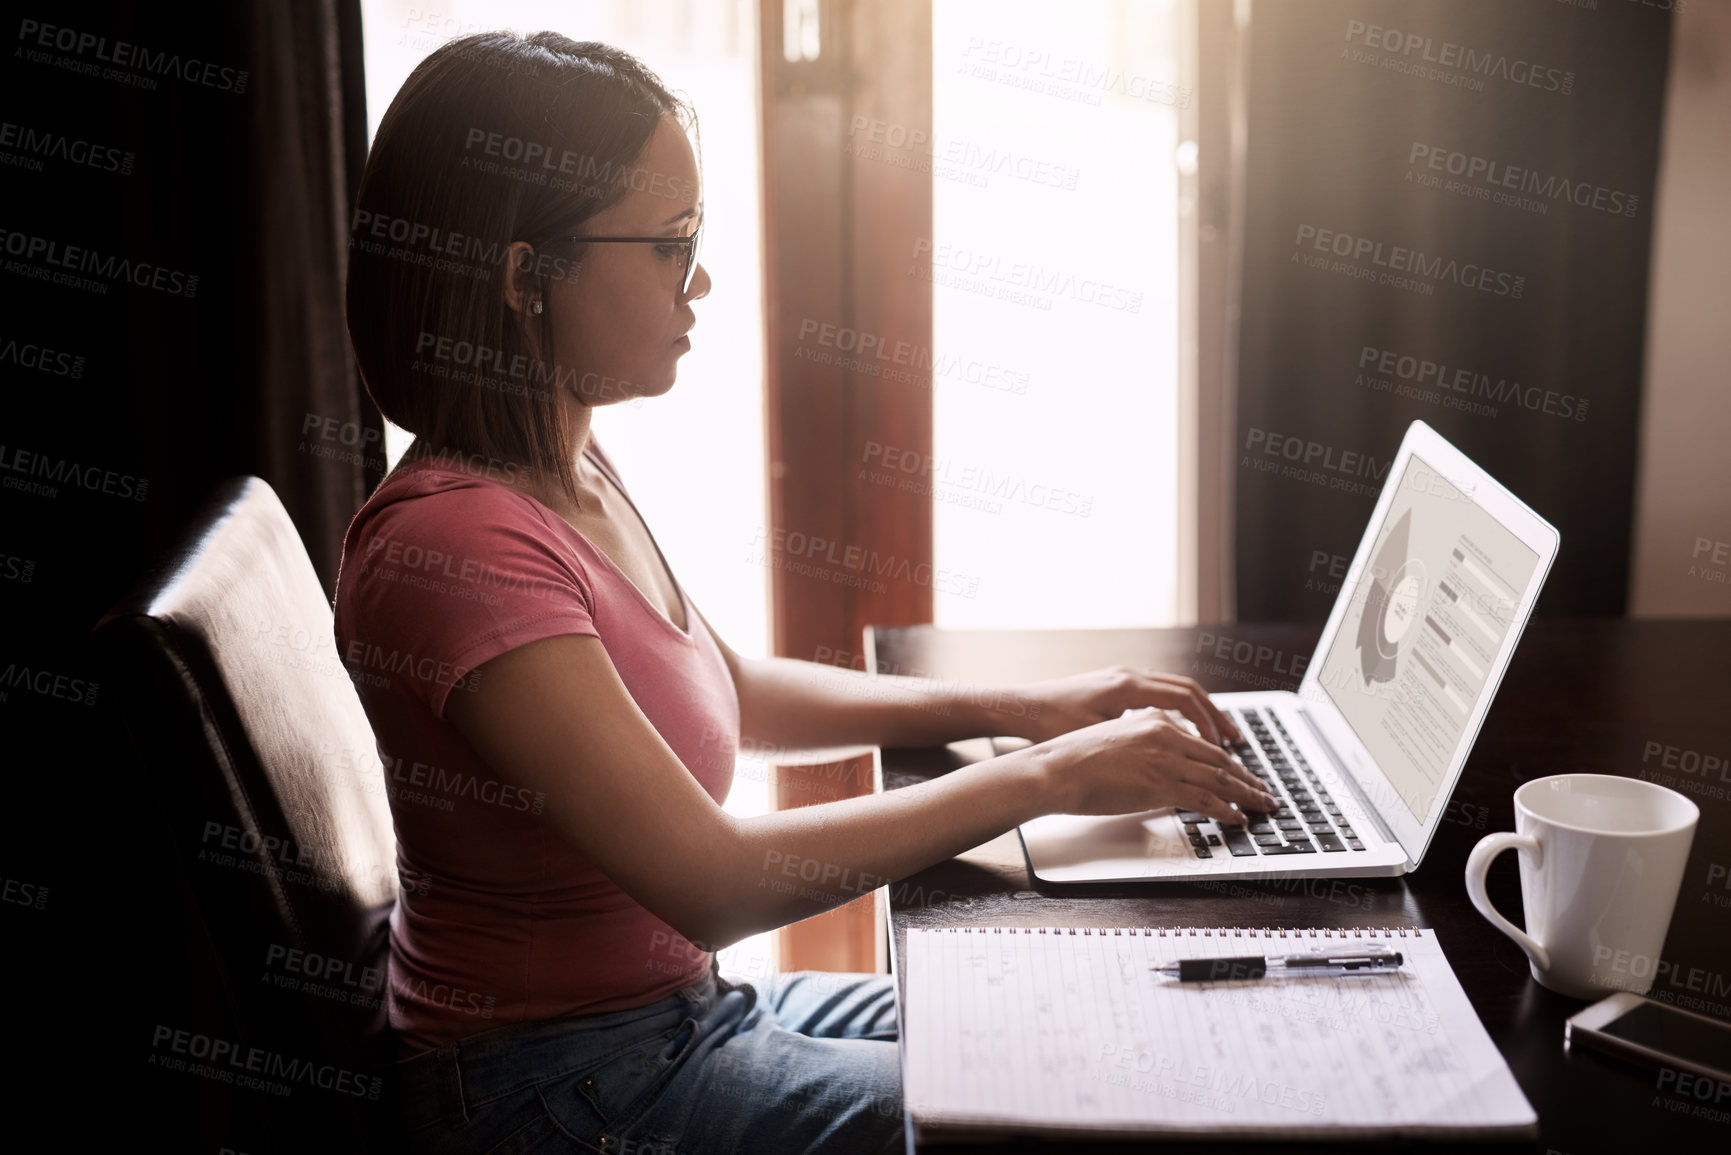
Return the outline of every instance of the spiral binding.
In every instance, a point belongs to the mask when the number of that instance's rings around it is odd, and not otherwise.
[[[1425,928],[1413,927],[1355,928],[1169,928],[1130,927],[1102,928],[1082,927],[951,926],[933,929],[951,933],[1037,934],[1100,936],[1192,937],[1283,938],[1326,937],[1355,938],[1422,938]]]

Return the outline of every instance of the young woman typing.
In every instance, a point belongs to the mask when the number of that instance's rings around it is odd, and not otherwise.
[[[486,33],[447,43],[419,66],[385,114],[366,167],[355,223],[347,297],[349,329],[369,394],[416,442],[351,523],[338,582],[335,628],[387,766],[403,886],[391,928],[388,1009],[400,1042],[405,1129],[416,1151],[876,1151],[901,1148],[894,999],[887,976],[799,973],[746,984],[719,975],[712,951],[851,898],[778,885],[786,861],[814,861],[858,877],[901,878],[1044,813],[1118,813],[1176,804],[1221,818],[1271,802],[1219,744],[1239,737],[1191,680],[1126,668],[1017,688],[1028,709],[1011,719],[976,704],[983,696],[784,659],[742,659],[716,637],[670,571],[589,426],[597,406],[669,392],[711,277],[696,259],[703,212],[690,110],[628,54],[554,35]],[[983,734],[1020,734],[1034,745],[911,788],[739,820],[723,809],[740,739],[796,748],[936,744]],[[668,461],[699,492],[711,463]],[[1183,731],[1147,706],[1181,711],[1205,738]]]

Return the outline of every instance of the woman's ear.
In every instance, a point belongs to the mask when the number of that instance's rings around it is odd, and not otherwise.
[[[508,268],[504,289],[506,303],[518,316],[520,320],[526,320],[529,315],[540,314],[544,307],[541,284],[535,273],[536,261],[535,249],[526,242],[516,241],[510,244],[507,251]]]

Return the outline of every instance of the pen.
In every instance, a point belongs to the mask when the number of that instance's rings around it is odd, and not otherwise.
[[[1258,956],[1190,959],[1157,965],[1150,969],[1164,976],[1185,982],[1257,979],[1266,977],[1270,971],[1298,976],[1338,975],[1387,972],[1399,968],[1404,960],[1400,953],[1381,948],[1371,947],[1328,953],[1293,955],[1269,958]]]

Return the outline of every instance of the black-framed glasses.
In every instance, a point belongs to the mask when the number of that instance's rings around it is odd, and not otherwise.
[[[605,237],[574,235],[558,238],[562,240],[587,243],[649,243],[682,249],[683,272],[679,293],[683,295],[688,292],[697,266],[699,244],[703,226],[700,220],[691,234],[683,237],[623,236]]]

